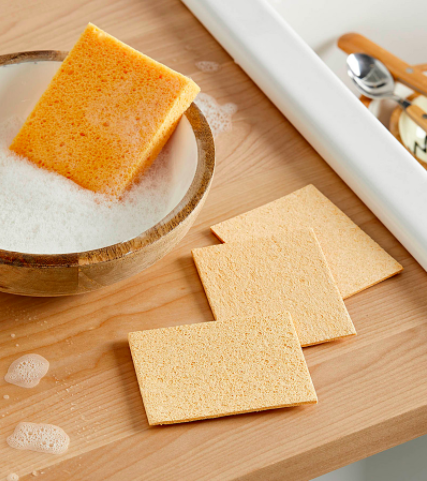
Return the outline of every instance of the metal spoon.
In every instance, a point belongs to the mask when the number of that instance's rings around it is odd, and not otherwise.
[[[389,98],[395,100],[411,119],[425,131],[427,131],[427,114],[419,107],[413,104],[409,101],[394,94],[395,83],[391,74],[387,68],[382,62],[375,58],[366,54],[356,53],[348,56],[347,61],[347,70],[348,74],[360,92],[364,95],[372,99],[383,98]]]

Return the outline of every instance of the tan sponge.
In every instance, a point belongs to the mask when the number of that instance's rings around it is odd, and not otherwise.
[[[285,315],[290,312],[300,341],[302,346],[317,344],[357,334],[355,329],[327,264],[320,246],[311,229],[294,230],[283,231],[279,237],[261,238],[245,242],[237,242],[194,249],[193,257],[215,319],[221,320],[239,317],[281,313]]]
[[[149,425],[177,423],[290,406],[317,403],[317,398],[305,360],[289,312],[273,316],[260,316],[223,321],[203,323],[129,333],[129,341],[136,372],[148,419]]]
[[[389,255],[327,198],[312,185],[308,185],[300,190],[253,210],[213,226],[211,230],[221,241],[226,242],[244,241],[259,237],[275,235],[280,237],[282,231],[294,228],[313,228],[319,241],[335,280],[344,299],[358,292],[382,281],[398,273],[404,268]]]
[[[119,196],[137,176],[150,166],[172,133],[185,110],[190,106],[200,89],[192,80],[155,61],[121,42],[93,25],[89,24],[63,63],[10,146],[11,150],[41,167],[54,171],[93,191]]]

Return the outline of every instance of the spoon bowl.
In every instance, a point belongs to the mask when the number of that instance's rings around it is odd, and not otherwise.
[[[358,89],[366,96],[370,98],[377,98],[394,97],[395,82],[391,74],[385,65],[380,61],[369,55],[357,53],[349,55],[347,59],[347,71],[349,76],[353,81]]]
[[[350,54],[347,59],[347,71],[349,76],[353,81],[359,91],[365,96],[372,99],[378,99],[389,98],[397,102],[400,108],[404,110],[409,118],[425,132],[427,132],[427,114],[420,106],[412,104],[410,100],[400,97],[394,93],[395,87],[395,83],[391,74],[385,65],[381,61],[365,54],[357,53],[355,54]]]

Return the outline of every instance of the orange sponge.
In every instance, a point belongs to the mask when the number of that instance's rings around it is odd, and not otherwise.
[[[10,146],[11,150],[26,157],[39,166],[56,172],[93,191],[119,196],[131,183],[134,178],[150,166],[172,133],[182,115],[194,99],[200,89],[192,80],[145,56],[94,26],[89,24],[63,63]]]

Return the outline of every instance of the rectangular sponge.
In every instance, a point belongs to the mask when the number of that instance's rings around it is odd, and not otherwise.
[[[402,271],[402,266],[386,252],[335,205],[311,184],[293,193],[250,211],[211,227],[212,232],[223,242],[249,241],[255,238],[273,236],[280,237],[282,233],[290,229],[312,228],[315,232],[325,256],[342,296],[345,299]]]
[[[317,398],[307,366],[289,312],[279,315],[244,317],[232,320],[203,323],[129,333],[129,341],[133,360],[148,419],[150,425],[177,423],[277,408],[317,403]]]
[[[309,229],[283,231],[279,237],[262,238],[244,242],[235,242],[195,249],[191,251],[215,319],[219,320],[270,313],[290,313],[301,345],[306,346],[332,341],[357,334],[355,329],[327,264],[323,253],[313,231]]]
[[[10,146],[12,151],[27,158],[40,167],[55,171],[92,191],[120,196],[138,175],[150,166],[172,133],[185,110],[190,106],[200,89],[192,80],[155,61],[121,42],[93,25],[89,24],[63,63]]]

